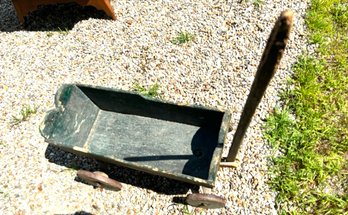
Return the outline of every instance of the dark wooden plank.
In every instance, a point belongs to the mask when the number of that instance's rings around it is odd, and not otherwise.
[[[278,65],[281,59],[288,40],[293,21],[293,11],[287,10],[282,12],[275,24],[268,40],[264,51],[254,80],[248,97],[242,113],[240,119],[237,129],[234,136],[230,150],[226,159],[227,162],[231,162],[235,161],[239,148],[243,141],[244,136],[257,107],[261,100],[270,81],[274,75],[276,71]]]

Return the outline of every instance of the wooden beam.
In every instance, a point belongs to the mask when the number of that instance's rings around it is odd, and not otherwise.
[[[282,12],[275,24],[272,30],[263,53],[259,66],[248,97],[241,116],[236,132],[234,136],[230,150],[228,155],[226,159],[227,162],[231,162],[235,161],[239,148],[243,141],[244,136],[256,109],[260,102],[270,81],[274,75],[282,56],[288,40],[292,25],[293,21],[293,13],[290,9]]]

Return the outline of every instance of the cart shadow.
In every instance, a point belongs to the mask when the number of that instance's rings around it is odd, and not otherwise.
[[[77,211],[77,212],[70,214],[71,213],[67,214],[53,214],[56,215],[91,215],[93,214],[88,212],[82,211]]]
[[[6,32],[21,31],[23,30],[28,31],[65,31],[70,30],[79,22],[90,18],[101,19],[112,19],[106,15],[104,11],[97,10],[97,9],[91,6],[81,6],[76,3],[71,3],[48,5],[39,6],[39,8],[31,13],[25,17],[25,22],[21,25],[18,20],[16,13],[12,4],[11,0],[2,0],[0,7],[0,31]]]
[[[183,160],[187,161],[182,169],[182,174],[191,176],[203,179],[209,179],[210,165],[214,152],[217,146],[218,133],[218,127],[217,125],[210,128],[206,128],[202,127],[197,130],[193,137],[191,141],[191,148],[192,154],[184,155],[166,155],[146,156],[128,157],[124,158],[124,160],[133,162],[137,162],[149,165],[151,164],[145,162],[152,161],[160,161],[169,160],[173,162],[176,160]],[[220,124],[216,122],[212,122],[212,124]],[[216,131],[213,128],[217,129]],[[210,144],[215,143],[217,144]]]
[[[92,215],[92,213],[87,212],[83,211],[79,211],[77,212],[76,212],[72,215]]]
[[[156,175],[149,174],[144,172],[106,163],[86,156],[77,155],[72,153],[67,152],[59,148],[49,144],[45,152],[45,156],[49,161],[58,165],[64,166],[68,168],[72,168],[77,170],[82,169],[89,171],[101,171],[107,174],[111,178],[123,183],[142,188],[151,190],[160,194],[172,195],[185,194],[190,190],[193,192],[198,192],[199,186],[186,183],[160,176]],[[76,181],[82,182],[77,177]]]

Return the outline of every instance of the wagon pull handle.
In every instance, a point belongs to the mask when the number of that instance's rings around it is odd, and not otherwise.
[[[236,158],[239,148],[243,141],[244,136],[248,127],[257,107],[261,100],[270,81],[274,75],[278,65],[281,59],[288,40],[293,21],[293,12],[290,10],[286,10],[281,13],[273,28],[269,37],[260,62],[252,85],[246,102],[242,113],[240,119],[238,126],[233,138],[232,144],[226,159],[227,162],[234,162]]]

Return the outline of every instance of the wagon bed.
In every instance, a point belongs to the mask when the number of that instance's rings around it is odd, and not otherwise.
[[[56,94],[56,109],[48,114],[41,130],[43,135],[48,142],[74,153],[89,155],[108,162],[179,180],[209,187],[213,186],[220,161],[222,149],[227,127],[230,120],[230,113],[196,106],[181,106],[152,99],[137,94],[114,89],[71,84],[62,86]]]

